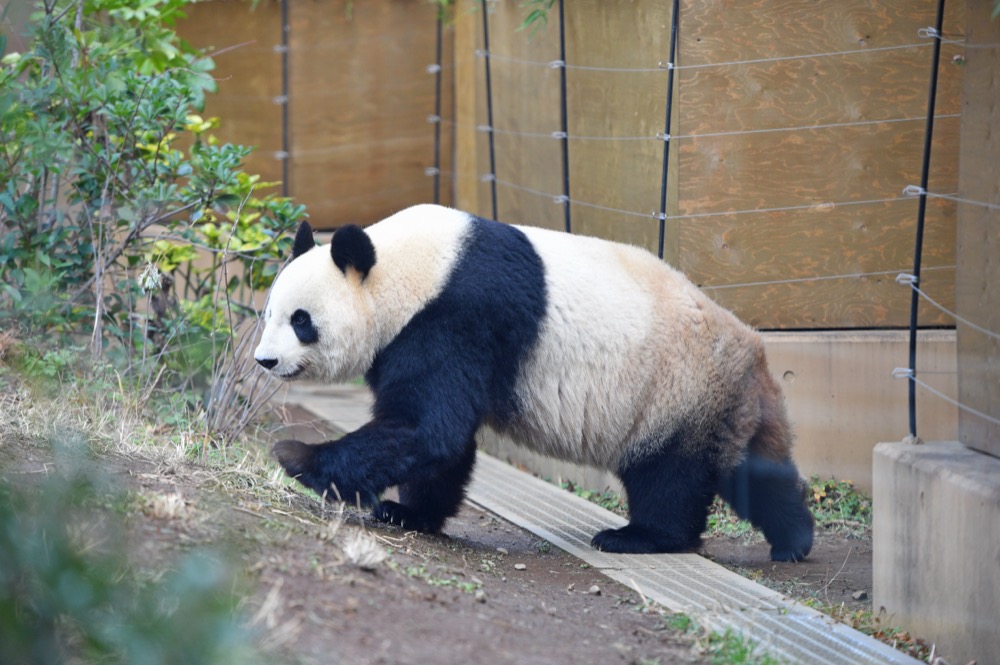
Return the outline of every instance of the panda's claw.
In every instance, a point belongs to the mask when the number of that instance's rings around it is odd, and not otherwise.
[[[412,508],[390,500],[383,500],[373,508],[372,515],[377,521],[395,525],[407,530],[429,533],[433,533],[439,530],[439,525],[437,528],[419,515]]]

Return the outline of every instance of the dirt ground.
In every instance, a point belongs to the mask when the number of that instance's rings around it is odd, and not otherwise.
[[[754,537],[748,544],[744,539],[719,536],[705,539],[701,554],[718,563],[762,584],[799,600],[814,600],[826,606],[843,606],[847,612],[871,609],[872,561],[871,538],[852,537],[817,527],[814,547],[807,559],[798,563],[782,563],[769,561],[769,546],[760,536]]]
[[[204,465],[174,457],[160,460],[111,453],[99,459],[104,471],[132,497],[124,517],[132,554],[140,567],[168,566],[181,554],[195,547],[224,548],[237,575],[248,582],[243,608],[269,661],[304,663],[662,663],[705,663],[714,662],[701,632],[674,628],[662,611],[645,606],[642,598],[571,556],[511,524],[469,505],[447,524],[444,536],[426,536],[371,522],[363,511],[329,509],[283,484],[276,472],[269,481],[253,474],[228,476],[226,467]],[[867,609],[871,583],[871,543],[818,530],[815,548],[807,561],[797,564],[771,563],[764,540],[718,537],[705,540],[703,555],[796,598],[811,598],[852,609]],[[0,482],[29,483],[53,471],[50,450],[37,440],[0,442]],[[352,542],[363,545],[361,554],[349,551]],[[378,555],[365,564],[365,553]]]
[[[477,508],[466,506],[441,536],[418,535],[372,522],[361,512],[324,510],[314,501],[288,489],[280,493],[281,501],[259,501],[259,493],[221,490],[217,472],[189,462],[167,464],[114,456],[101,463],[135,500],[125,519],[130,548],[137,565],[147,568],[167,565],[192,547],[220,547],[229,552],[232,566],[249,580],[252,591],[243,607],[260,640],[260,649],[271,660],[299,663],[541,663],[564,662],[640,663],[707,663],[712,661],[696,647],[697,635],[668,628],[661,613],[644,608],[638,594],[617,584],[562,551]],[[0,460],[0,481],[24,485],[53,471],[50,455],[39,445],[6,445]],[[350,562],[343,545],[359,532],[382,549],[387,558],[367,569]]]

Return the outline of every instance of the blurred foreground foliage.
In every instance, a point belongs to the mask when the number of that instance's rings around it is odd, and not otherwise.
[[[136,665],[256,663],[249,631],[236,613],[237,599],[232,576],[219,557],[202,551],[184,554],[165,571],[150,571],[130,563],[113,506],[116,502],[111,489],[98,479],[77,471],[67,475],[53,474],[31,489],[0,484],[0,663],[45,665],[69,662]]]

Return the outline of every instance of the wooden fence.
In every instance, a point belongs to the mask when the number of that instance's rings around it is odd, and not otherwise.
[[[735,5],[702,0],[680,2],[665,216],[665,257],[747,321],[765,329],[895,328],[907,325],[910,293],[894,279],[912,268],[917,201],[902,190],[919,182],[933,38],[920,30],[934,24],[935,2],[892,0],[827,3],[753,0]],[[562,229],[568,204],[573,231],[657,248],[658,240],[666,110],[671,2],[566,0],[565,13],[569,203],[562,203],[564,175],[560,129],[559,19],[554,9],[542,31],[517,30],[527,11],[515,0],[488,3],[495,182],[483,182],[490,169],[482,11],[479,2],[460,0],[444,38],[442,129],[446,203],[489,217],[492,213],[491,186],[497,190],[497,216],[504,221]],[[288,152],[288,191],[306,205],[320,228],[375,220],[407,205],[432,199],[432,182],[424,173],[433,155],[434,79],[425,70],[435,53],[435,7],[424,1],[285,0],[285,20],[278,0],[262,0],[252,13],[244,1],[216,0],[198,5],[183,30],[192,42],[223,47],[253,39],[253,44],[218,55],[220,91],[208,110],[225,118],[225,137],[262,146],[255,170],[281,177],[275,153]],[[962,69],[959,48],[946,42],[939,86],[930,188],[940,192],[955,192]],[[949,308],[954,304],[956,204],[934,198],[927,208],[923,289]],[[944,34],[964,34],[964,6],[951,2]],[[923,326],[950,326],[949,316],[926,306],[920,315]],[[282,76],[281,27],[287,26],[287,75]],[[287,117],[273,99],[288,95]]]
[[[433,179],[424,173],[433,163],[434,146],[433,129],[427,118],[435,111],[434,75],[426,70],[436,59],[436,8],[424,0],[260,0],[255,6],[248,0],[211,0],[193,5],[179,31],[192,44],[222,51],[216,58],[219,93],[210,98],[205,113],[224,119],[218,137],[258,148],[247,167],[272,181],[285,180],[286,191],[308,207],[312,221],[320,228],[333,228],[345,223],[371,223],[413,203],[433,200]],[[451,109],[453,103],[451,31],[444,31],[443,108]],[[443,132],[443,170],[451,171],[451,133]],[[443,187],[443,203],[452,203],[450,187]]]

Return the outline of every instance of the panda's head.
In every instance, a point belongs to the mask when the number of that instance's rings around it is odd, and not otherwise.
[[[277,277],[272,287],[263,313],[264,329],[254,355],[258,364],[274,376],[282,379],[311,378],[326,381],[341,381],[355,377],[367,370],[376,354],[372,300],[364,283],[376,261],[375,247],[365,231],[354,225],[339,228],[334,234],[329,247],[316,245],[309,224],[303,221],[298,230],[293,247],[293,259]]]

